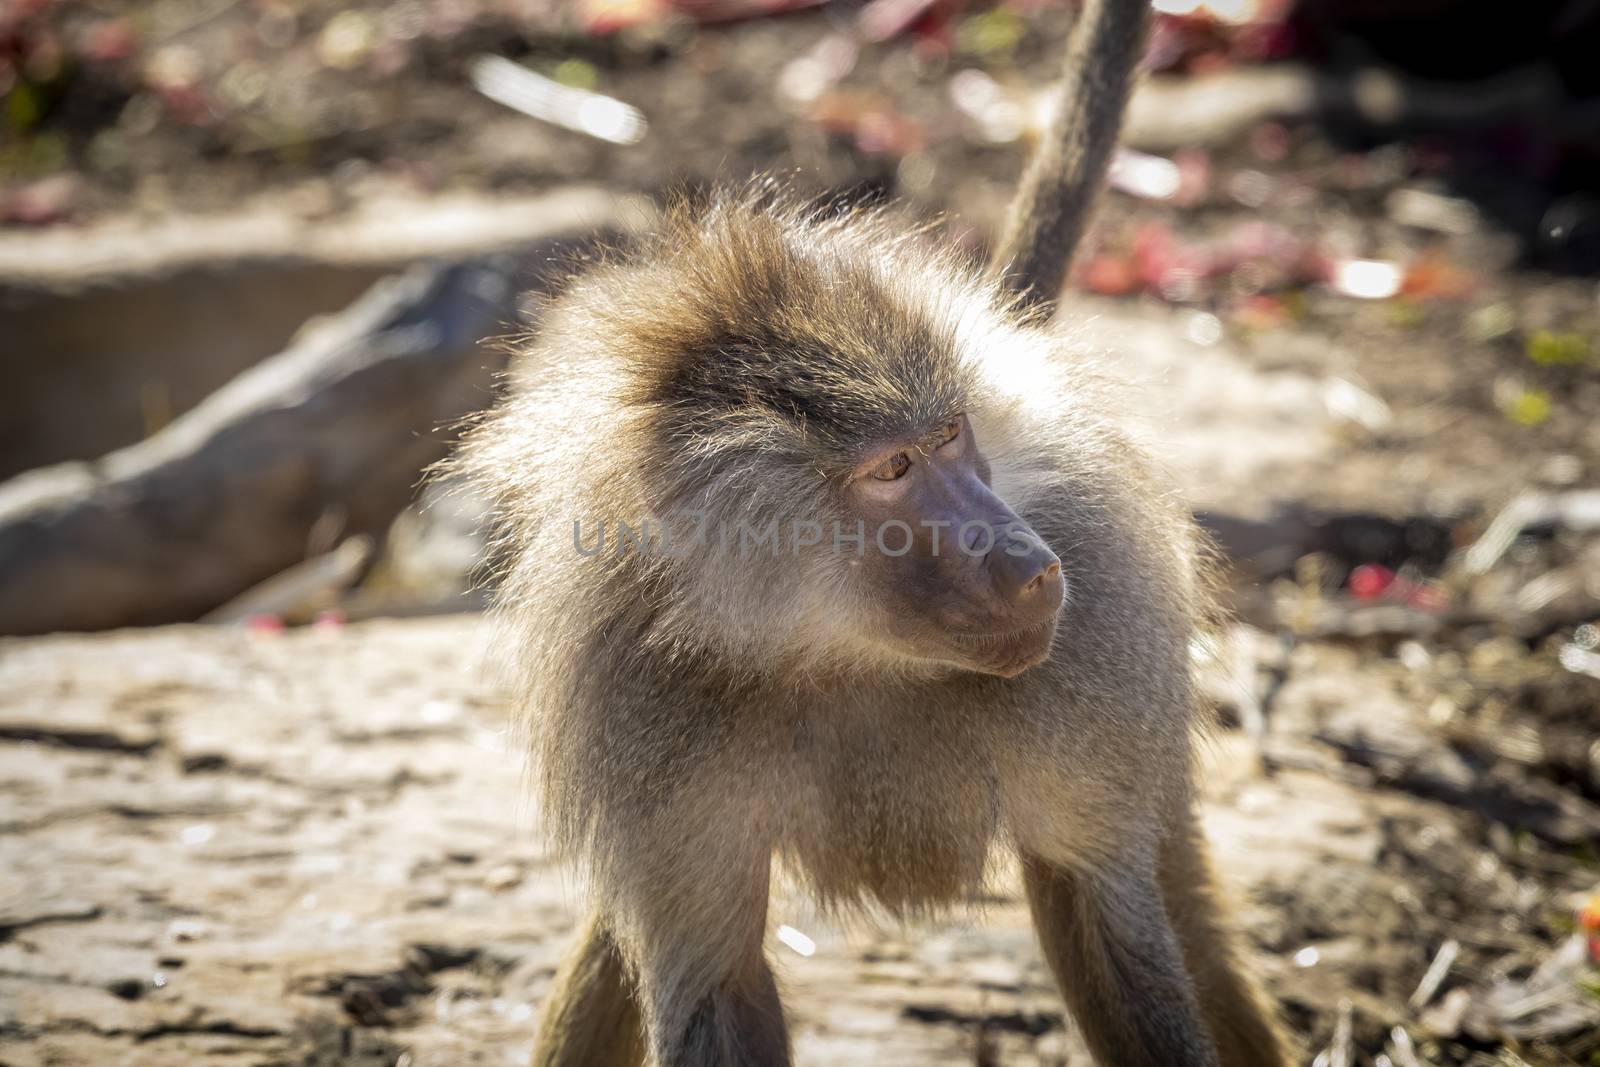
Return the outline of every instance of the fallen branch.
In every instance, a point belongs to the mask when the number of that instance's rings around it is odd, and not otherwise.
[[[489,401],[505,353],[480,341],[507,333],[518,311],[510,256],[446,266],[425,265],[380,283],[347,310],[295,346],[247,371],[159,433],[94,463],[69,463],[25,474],[0,487],[0,633],[23,634],[157,623],[193,619],[304,559],[314,546],[313,530],[378,536],[412,496],[419,472],[445,454],[451,426]]]

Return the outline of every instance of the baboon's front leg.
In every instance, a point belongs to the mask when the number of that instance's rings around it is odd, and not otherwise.
[[[788,1067],[789,1045],[779,994],[764,952],[773,843],[758,819],[733,817],[727,798],[707,798],[690,787],[635,826],[601,879],[600,903],[630,973],[636,980],[651,1067]]]

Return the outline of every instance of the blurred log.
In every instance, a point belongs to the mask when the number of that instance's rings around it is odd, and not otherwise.
[[[517,318],[516,258],[507,256],[451,265],[422,265],[375,286],[355,304],[296,344],[244,373],[156,435],[95,462],[63,464],[22,475],[0,487],[0,632],[14,634],[96,629],[194,619],[348,534],[379,535],[411,498],[421,470],[445,454],[452,426],[489,402],[506,353],[482,339],[506,334]]]
[[[1263,121],[1321,119],[1375,132],[1479,129],[1509,122],[1522,122],[1580,137],[1593,137],[1600,126],[1600,111],[1592,102],[1570,100],[1550,71],[1535,65],[1468,83],[1430,82],[1381,65],[1320,71],[1300,63],[1282,63],[1261,67],[1248,67],[1197,77],[1157,76],[1146,79],[1133,94],[1123,133],[1124,143],[1148,151],[1165,153],[1192,146],[1218,146],[1242,135]],[[1048,100],[1048,89],[1037,94],[1036,100]]]
[[[1314,113],[1318,97],[1316,76],[1310,69],[1298,64],[1282,64],[1268,67],[1248,68],[1201,77],[1152,76],[1138,85],[1131,99],[1122,139],[1128,144],[1147,151],[1163,153],[1197,145],[1208,146],[1220,144],[1243,134],[1265,120],[1304,118]]]
[[[0,409],[0,479],[67,460],[91,461],[150,436],[246,370],[288,347],[307,320],[342,311],[376,283],[423,259],[457,260],[539,246],[558,234],[621,232],[651,217],[648,204],[603,187],[564,184],[536,194],[487,196],[465,192],[408,195],[364,194],[336,211],[331,203],[311,221],[298,199],[239,206],[222,214],[119,217],[46,229],[0,227]]]

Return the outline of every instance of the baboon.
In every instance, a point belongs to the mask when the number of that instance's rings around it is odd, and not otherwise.
[[[1147,18],[1144,0],[1088,0],[1071,40],[1062,107],[1026,178],[993,271],[986,274],[873,212],[815,209],[762,182],[671,211],[653,238],[577,277],[516,367],[508,398],[469,435],[460,462],[494,502],[499,592],[552,840],[582,866],[593,910],[543,1009],[535,1065],[781,1066],[791,1061],[782,1005],[763,947],[775,863],[829,908],[869,903],[898,915],[926,915],[972,896],[997,848],[1015,851],[1044,954],[1093,1053],[1102,1065],[1278,1067],[1287,1061],[1272,1015],[1239,965],[1221,919],[1194,812],[1192,763],[1199,721],[1188,652],[1207,605],[1191,519],[1107,416],[1098,373],[1043,323],[1110,155]]]

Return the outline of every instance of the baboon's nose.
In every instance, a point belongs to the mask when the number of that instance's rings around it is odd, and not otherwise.
[[[1031,594],[1041,589],[1049,581],[1058,580],[1061,572],[1060,563],[1050,563],[1046,568],[1034,576],[1023,588],[1022,593]]]
[[[990,555],[990,570],[998,592],[1007,602],[1030,613],[1037,611],[1042,614],[1053,610],[1058,606],[1063,587],[1062,569],[1059,559],[1047,548],[1035,542],[1026,552],[1014,554],[1001,548]]]

